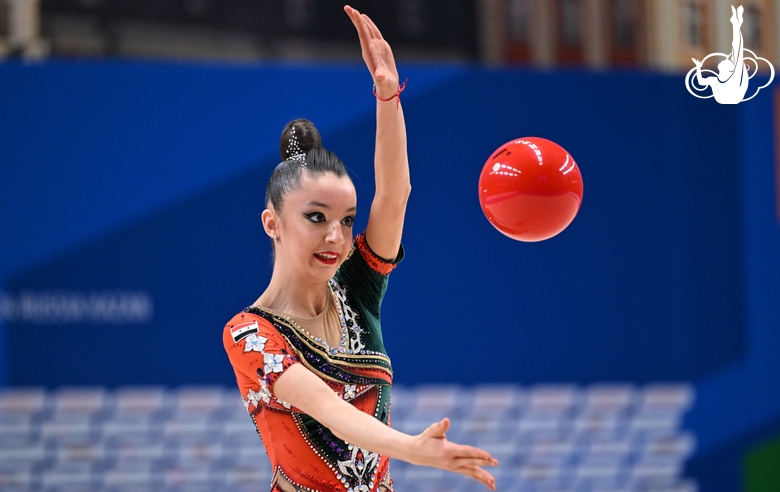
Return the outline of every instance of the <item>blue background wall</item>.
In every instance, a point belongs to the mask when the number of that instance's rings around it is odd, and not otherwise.
[[[537,72],[449,66],[403,66],[400,71],[411,80],[403,98],[408,125],[413,187],[404,239],[408,257],[392,276],[383,314],[386,345],[393,359],[397,383],[452,382],[458,383],[568,381],[693,381],[699,398],[686,423],[699,437],[699,449],[690,469],[706,490],[737,490],[743,450],[780,429],[780,228],[775,214],[773,117],[770,90],[740,106],[722,106],[690,97],[678,76],[621,73]],[[266,179],[278,161],[278,135],[286,121],[303,115],[318,124],[326,147],[336,152],[353,172],[360,206],[356,232],[364,225],[373,187],[372,166],[374,119],[369,76],[361,66],[205,66],[112,62],[54,62],[33,66],[0,64],[0,280],[4,284],[6,313],[0,370],[6,384],[15,385],[233,383],[233,375],[220,344],[224,322],[260,295],[271,272],[270,251],[259,221]],[[477,201],[477,178],[490,152],[509,139],[532,135],[546,137],[564,146],[577,159],[586,185],[583,206],[573,225],[554,239],[532,245],[511,241],[490,227]],[[148,293],[155,305],[151,320],[134,324],[65,323],[54,318],[26,319],[6,308],[28,292],[110,292],[118,289]]]

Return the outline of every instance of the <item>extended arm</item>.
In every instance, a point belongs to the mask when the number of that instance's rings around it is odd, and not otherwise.
[[[481,466],[494,466],[498,463],[487,452],[468,446],[455,444],[446,440],[445,433],[449,426],[447,419],[432,425],[418,436],[411,436],[392,429],[370,415],[362,412],[337,396],[335,392],[314,374],[301,364],[293,364],[277,379],[273,387],[274,395],[306,413],[328,428],[340,439],[368,450],[419,465],[431,466],[467,475],[495,490],[495,479]]]
[[[700,86],[704,87],[709,85],[709,78],[706,79],[702,77],[701,68],[702,64],[703,63],[694,58],[692,59],[696,66],[696,74],[697,82]]]
[[[743,22],[742,15],[744,9],[740,5],[737,11],[732,5],[732,16],[730,20],[732,24],[732,60],[735,67],[735,72],[737,69],[741,70],[741,65],[743,62],[743,39],[741,33],[741,26]]]
[[[399,98],[394,98],[388,101],[379,100],[391,98],[399,88],[399,78],[392,51],[376,26],[367,16],[346,5],[345,10],[358,31],[363,57],[374,81],[377,94],[376,120],[375,173],[376,192],[371,208],[366,233],[366,240],[374,252],[381,257],[392,261],[398,254],[402,233],[407,202],[411,190],[408,161],[406,131],[403,112]]]
[[[743,22],[742,14],[744,10],[742,6],[739,6],[736,12],[736,18],[733,22],[733,37],[732,44],[735,69],[735,74],[742,75],[744,60],[744,43],[741,31],[741,26]]]

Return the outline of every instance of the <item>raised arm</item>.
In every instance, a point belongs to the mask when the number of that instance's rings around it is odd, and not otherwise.
[[[698,84],[702,86],[702,87],[710,85],[710,84],[709,80],[702,77],[701,66],[702,68],[702,62],[701,62],[694,58],[692,58],[692,59],[696,66],[696,76]]]
[[[400,245],[407,202],[411,189],[409,173],[405,124],[400,98],[392,98],[399,89],[399,78],[392,51],[389,45],[383,38],[380,31],[369,17],[346,5],[345,10],[350,17],[358,32],[363,58],[372,76],[377,94],[375,161],[375,176],[376,192],[371,206],[366,233],[366,241],[374,252],[381,257],[391,260],[397,256]],[[380,99],[391,99],[384,102]]]
[[[497,461],[486,452],[470,446],[454,444],[446,439],[445,434],[449,426],[449,420],[445,419],[432,425],[418,436],[411,436],[392,429],[370,415],[362,412],[337,396],[324,382],[301,364],[293,364],[276,381],[272,389],[276,397],[292,405],[309,415],[328,428],[340,439],[364,449],[415,464],[435,467],[469,476],[495,490],[495,478],[481,467],[497,465]]]
[[[741,75],[744,56],[743,49],[743,38],[741,32],[741,27],[743,23],[743,16],[742,16],[744,9],[740,5],[736,11],[733,6],[731,7],[733,14],[730,20],[732,24],[732,51],[733,61],[735,68],[735,74],[739,73]]]

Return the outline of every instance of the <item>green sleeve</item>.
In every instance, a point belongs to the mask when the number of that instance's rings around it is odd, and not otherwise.
[[[389,274],[404,257],[403,246],[399,247],[399,251],[395,259],[389,261],[380,257],[373,252],[365,240],[365,231],[354,238],[352,253],[340,267],[335,276],[335,280],[345,285],[354,301],[358,303],[360,310],[364,316],[371,316],[378,321],[382,300],[386,291]]]

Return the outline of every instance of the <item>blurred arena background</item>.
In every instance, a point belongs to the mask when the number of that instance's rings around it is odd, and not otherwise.
[[[362,0],[352,4],[372,16],[394,48],[402,78],[410,77],[404,98],[413,186],[404,238],[407,258],[392,275],[383,315],[386,344],[394,363],[393,425],[411,433],[446,415],[453,419],[452,439],[484,446],[499,457],[498,490],[562,492],[719,492],[780,490],[780,169],[777,165],[780,100],[775,84],[737,107],[693,98],[683,87],[684,74],[709,52],[730,52],[729,3],[724,0]],[[243,407],[221,341],[222,325],[261,293],[271,272],[270,251],[259,220],[267,177],[278,162],[278,135],[287,120],[307,116],[321,129],[325,146],[337,153],[352,171],[360,200],[356,232],[362,229],[373,190],[374,101],[353,28],[337,1],[317,0],[1,0],[0,16],[0,491],[265,491],[271,472],[261,444]],[[538,244],[515,243],[493,230],[478,207],[477,180],[483,163],[497,146],[520,136],[542,136],[562,144],[578,161],[585,183],[584,205],[572,225],[558,237]],[[777,65],[780,60],[780,1],[745,0],[745,45]],[[394,461],[392,474],[399,492],[479,490],[465,479]]]

